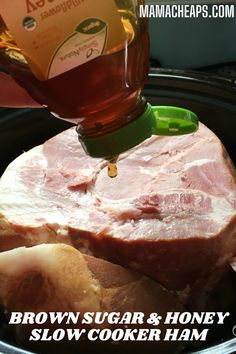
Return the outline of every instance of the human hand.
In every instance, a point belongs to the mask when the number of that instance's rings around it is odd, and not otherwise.
[[[33,100],[25,90],[17,84],[15,80],[9,75],[5,74],[4,72],[0,73],[0,107],[13,107],[17,108],[30,107],[41,107],[40,104]]]

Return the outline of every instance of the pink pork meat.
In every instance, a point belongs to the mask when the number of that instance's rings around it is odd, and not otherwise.
[[[0,186],[0,250],[4,251],[19,246],[30,246],[43,243],[63,243],[70,244],[82,251],[140,271],[161,283],[167,288],[187,294],[203,285],[216,282],[228,267],[231,259],[236,253],[236,176],[234,168],[224,148],[218,138],[207,128],[201,124],[198,133],[175,137],[153,137],[120,157],[118,164],[119,175],[114,179],[108,178],[106,162],[86,156],[78,142],[75,130],[69,129],[17,158],[6,170],[1,179]]]

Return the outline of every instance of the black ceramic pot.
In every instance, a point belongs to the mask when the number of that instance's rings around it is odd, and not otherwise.
[[[191,71],[191,72],[161,69],[152,69],[143,93],[150,102],[155,105],[173,105],[183,107],[192,110],[198,114],[200,120],[216,133],[224,144],[235,164],[236,164],[236,81],[230,78],[225,78],[217,77],[213,74]],[[26,109],[22,110],[0,110],[0,157],[1,155],[0,173],[2,173],[11,160],[21,153],[53,136],[57,133],[71,126],[70,124],[56,119],[49,114],[46,110],[40,109]],[[225,327],[216,332],[209,342],[205,343],[197,353],[206,354],[212,354],[217,353],[221,354],[236,353],[236,338],[233,332],[236,334],[236,299],[236,289],[235,291],[235,304],[230,309],[232,313],[229,321]],[[0,353],[9,354],[24,354],[29,353],[22,349],[18,348],[12,344],[11,338],[5,337],[4,332],[0,330]],[[234,279],[236,285],[236,275]],[[188,353],[193,350],[188,350]]]

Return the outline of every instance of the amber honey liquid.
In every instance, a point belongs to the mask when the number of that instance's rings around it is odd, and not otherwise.
[[[103,133],[106,126],[111,126],[114,116],[123,117],[129,108],[135,102],[146,77],[148,68],[148,36],[145,22],[140,24],[138,30],[134,29],[137,24],[137,18],[132,15],[130,11],[121,10],[120,13],[127,37],[127,44],[121,43],[120,47],[114,48],[110,53],[101,56],[49,80],[43,81],[38,80],[32,73],[20,50],[16,45],[14,40],[0,17],[0,65],[6,68],[21,86],[25,88],[36,101],[47,107],[54,114],[60,118],[71,121],[81,126],[88,136],[96,134]]]

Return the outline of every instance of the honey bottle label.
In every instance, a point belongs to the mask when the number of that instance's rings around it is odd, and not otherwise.
[[[21,50],[33,74],[40,80],[45,80],[50,79],[87,62],[94,59],[99,56],[117,51],[123,47],[126,39],[125,32],[119,13],[115,4],[114,0],[15,0],[0,0],[0,13],[7,27],[11,33],[17,45]]]

